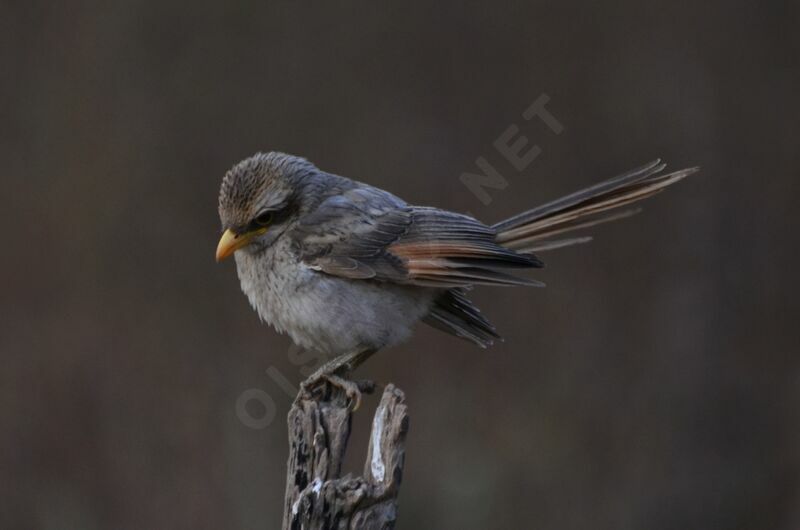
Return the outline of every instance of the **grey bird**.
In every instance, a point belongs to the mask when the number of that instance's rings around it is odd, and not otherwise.
[[[359,387],[344,377],[377,350],[400,343],[411,336],[413,327],[419,321],[485,348],[500,337],[495,329],[466,296],[471,286],[542,286],[540,282],[511,273],[518,270],[543,267],[534,253],[586,242],[590,237],[563,237],[569,232],[627,216],[639,211],[622,207],[656,194],[694,172],[696,167],[662,175],[665,165],[657,160],[624,174],[524,212],[490,226],[471,217],[433,207],[413,206],[387,191],[321,170],[306,159],[278,152],[259,153],[236,164],[223,178],[219,199],[219,211],[223,232],[215,255],[218,261],[234,254],[241,287],[262,320],[290,336],[297,345],[323,353],[333,358],[304,383],[304,389],[312,391],[325,381],[343,389],[358,406]]]

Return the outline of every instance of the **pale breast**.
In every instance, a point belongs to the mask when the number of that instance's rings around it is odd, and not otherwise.
[[[280,332],[286,332],[298,345],[333,355],[338,355],[366,348],[377,349],[403,341],[410,336],[413,325],[428,313],[436,293],[433,289],[360,280],[347,280],[316,271],[297,261],[287,243],[280,241],[257,255],[238,250],[235,257],[242,289],[261,318]]]

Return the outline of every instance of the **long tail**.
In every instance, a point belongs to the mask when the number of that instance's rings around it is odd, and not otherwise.
[[[635,214],[640,210],[621,208],[661,192],[667,187],[696,172],[700,168],[689,168],[664,175],[660,174],[666,165],[657,160],[642,167],[522,213],[496,224],[492,227],[496,232],[495,242],[518,253],[528,254],[590,241],[592,237],[559,237],[566,233]],[[485,348],[500,338],[495,329],[467,297],[464,288],[446,290],[436,301],[425,321],[433,327],[467,340]],[[494,266],[499,267],[519,266],[517,262],[498,260]],[[532,284],[521,279],[504,284]],[[527,266],[541,266],[541,262],[534,260]]]
[[[627,217],[637,213],[639,209],[622,209],[622,207],[653,196],[669,186],[698,171],[698,167],[684,169],[668,174],[660,174],[666,166],[658,159],[644,166],[514,216],[498,223],[493,226],[497,233],[496,241],[506,247],[520,253],[539,252],[590,241],[591,237],[559,238],[562,234],[610,221]]]

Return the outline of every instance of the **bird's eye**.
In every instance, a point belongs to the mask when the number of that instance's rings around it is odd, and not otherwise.
[[[267,226],[272,222],[273,218],[273,212],[264,212],[260,214],[255,218],[255,223],[262,227]]]

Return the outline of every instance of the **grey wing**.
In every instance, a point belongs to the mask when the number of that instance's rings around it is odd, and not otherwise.
[[[542,266],[533,255],[520,255],[495,243],[496,231],[467,216],[431,208],[409,206],[391,194],[374,188],[364,187],[348,191],[326,200],[316,211],[304,218],[292,234],[298,244],[303,262],[323,273],[349,279],[380,281],[442,289],[424,321],[433,327],[486,348],[500,335],[465,295],[464,289],[471,284],[510,285],[518,284],[541,285],[537,282],[512,276],[497,269]]]
[[[407,213],[408,206],[400,199],[379,189],[364,186],[350,190],[327,199],[311,213],[303,217],[290,235],[297,244],[301,260],[311,267],[327,274],[352,279],[377,279],[387,281],[403,281],[406,275],[401,262],[386,251],[387,247],[405,233],[410,222]]]
[[[542,263],[530,254],[519,254],[496,243],[496,230],[468,216],[428,207],[409,206],[389,193],[365,185],[327,199],[313,212],[305,216],[291,234],[295,240],[303,261],[309,266],[326,274],[357,280],[372,280],[441,288],[461,287],[475,284],[496,285],[541,285],[535,281],[514,276],[499,269],[539,267]]]

